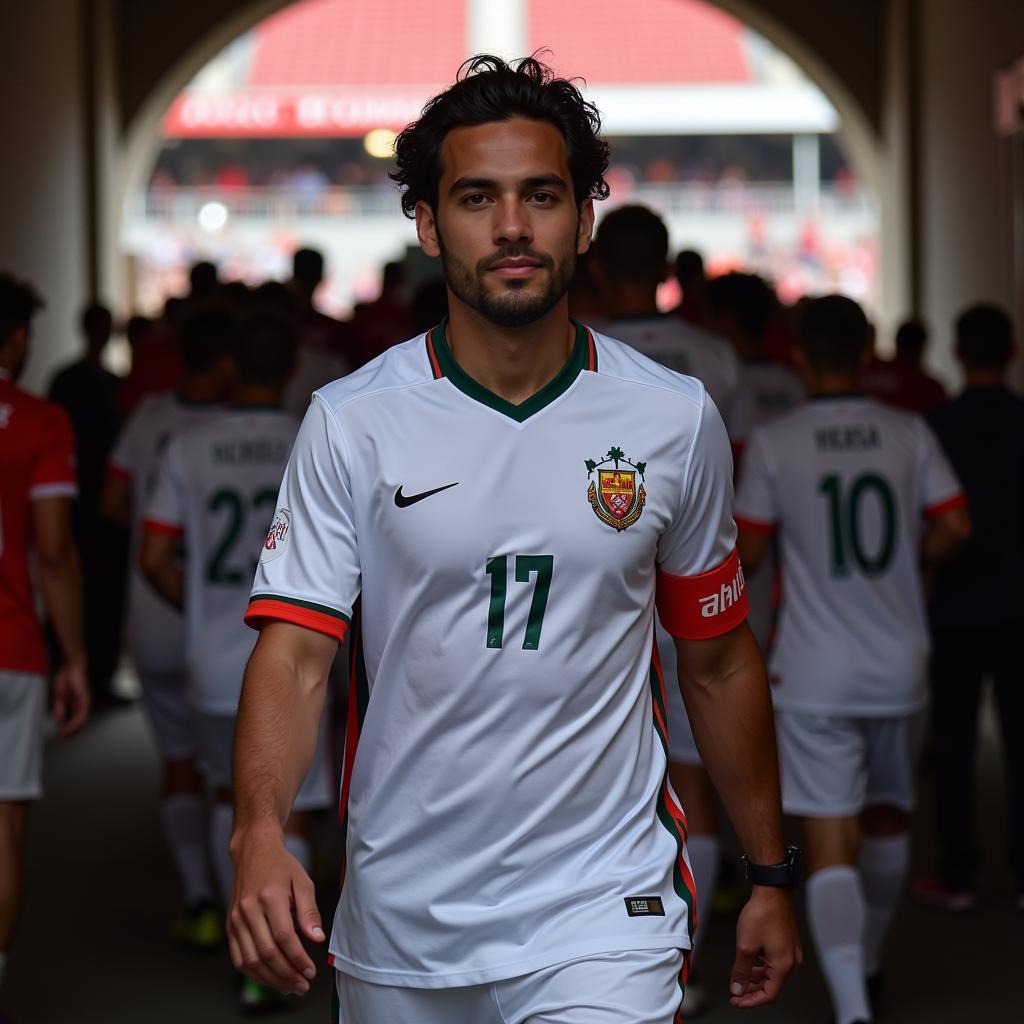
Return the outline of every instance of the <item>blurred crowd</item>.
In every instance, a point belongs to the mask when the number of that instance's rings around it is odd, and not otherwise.
[[[93,303],[81,313],[82,357],[54,375],[48,397],[65,410],[73,430],[79,482],[70,525],[82,561],[84,636],[93,709],[101,710],[126,701],[112,686],[123,659],[127,582],[140,509],[118,511],[109,484],[112,465],[153,395],[177,395],[180,402],[227,403],[246,382],[221,342],[229,333],[238,352],[246,346],[245,327],[271,333],[284,321],[295,338],[283,379],[261,385],[284,409],[301,418],[313,390],[376,359],[390,346],[433,327],[447,315],[447,291],[441,278],[410,290],[402,263],[384,266],[379,297],[342,322],[318,310],[316,294],[324,277],[324,258],[313,248],[295,251],[291,278],[255,286],[221,279],[212,262],[192,266],[189,293],[168,300],[160,317],[131,316],[122,326],[131,350],[131,370],[122,378],[104,368],[104,352],[117,326],[110,308]],[[906,320],[895,333],[892,355],[881,355],[874,334],[859,368],[859,393],[927,418],[968,493],[975,532],[945,567],[928,578],[934,649],[942,653],[932,667],[932,730],[936,787],[943,793],[936,819],[936,875],[917,886],[921,898],[949,910],[972,906],[981,859],[972,824],[974,739],[983,679],[993,676],[1002,713],[1009,783],[1011,855],[1024,899],[1024,771],[1020,751],[1019,642],[1011,638],[1024,617],[1013,585],[1024,564],[1024,465],[1020,461],[1021,401],[1011,396],[1005,379],[1015,350],[1011,318],[995,306],[977,305],[963,312],[953,327],[967,389],[955,399],[927,367],[929,329],[919,320]],[[699,377],[723,413],[739,469],[752,432],[806,400],[795,351],[807,299],[784,305],[770,281],[746,272],[708,277],[700,252],[685,250],[666,263],[667,234],[655,215],[641,207],[624,207],[604,219],[592,251],[580,259],[569,294],[571,315],[672,367]],[[772,644],[783,582],[772,573],[751,584],[751,626],[766,651]],[[207,913],[214,893],[177,857],[194,930],[180,933],[195,943],[220,941]],[[674,308],[659,311],[656,299],[671,278],[682,298]],[[691,857],[699,856],[699,813],[691,814]],[[249,184],[228,167],[219,172],[221,186]],[[173,820],[167,827],[171,850],[183,848]],[[180,792],[195,793],[194,779]]]

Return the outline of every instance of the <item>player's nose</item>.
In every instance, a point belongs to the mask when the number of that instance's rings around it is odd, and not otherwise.
[[[528,212],[525,205],[516,197],[504,197],[496,204],[493,231],[493,241],[498,244],[505,244],[521,242],[528,242],[532,240],[532,232]]]

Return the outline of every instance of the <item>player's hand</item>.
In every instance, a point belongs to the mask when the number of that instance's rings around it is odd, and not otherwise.
[[[737,954],[730,978],[731,1004],[739,1008],[757,1007],[776,1001],[791,971],[802,962],[803,957],[794,919],[790,892],[783,889],[755,886],[751,897],[741,912],[737,927]]]
[[[64,664],[54,676],[52,691],[51,710],[62,738],[70,736],[84,725],[89,716],[91,700],[86,669],[84,660]]]
[[[297,860],[286,850],[281,829],[277,825],[250,831],[236,831],[231,844],[235,868],[235,877],[227,924],[228,941],[234,966],[257,982],[290,994],[304,995],[316,973],[313,962],[305,951],[296,926],[303,936],[314,942],[324,942],[325,936],[315,899],[314,885]]]

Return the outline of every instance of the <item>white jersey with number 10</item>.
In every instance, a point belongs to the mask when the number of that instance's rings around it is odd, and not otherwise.
[[[923,705],[929,640],[918,560],[923,522],[964,501],[960,485],[925,420],[858,395],[817,399],[755,431],[745,455],[737,496],[737,521],[742,529],[780,533],[783,597],[777,639],[769,661],[775,707],[781,711],[846,716],[894,716],[912,713]]]

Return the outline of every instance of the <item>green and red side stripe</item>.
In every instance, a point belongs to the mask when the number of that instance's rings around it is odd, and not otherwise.
[[[673,883],[676,893],[687,906],[687,929],[691,947],[697,922],[697,907],[695,882],[684,854],[687,836],[687,825],[684,812],[678,804],[669,786],[667,760],[666,769],[659,792],[656,809],[659,820],[677,843],[677,855],[673,865]],[[656,641],[652,635],[652,653],[650,675],[654,726],[668,757],[667,698],[661,663]],[[689,975],[691,960],[691,951],[685,950],[679,978],[680,987],[683,992]],[[676,1021],[682,1019],[677,1014]]]
[[[344,887],[347,864],[348,803],[355,758],[369,697],[369,688],[362,648],[359,603],[357,602],[352,621],[349,674],[349,687],[342,775],[339,800],[339,819],[342,842],[342,851],[339,882],[339,893]],[[336,1024],[339,1020],[336,988],[332,988],[332,1021]],[[334,955],[328,955],[328,965],[334,968]]]
[[[346,864],[344,850],[348,827],[348,801],[356,753],[369,698],[369,688],[362,647],[359,610],[357,605],[351,637],[349,687],[343,767],[339,803],[339,822],[342,834],[343,848],[340,884],[343,888]]]

